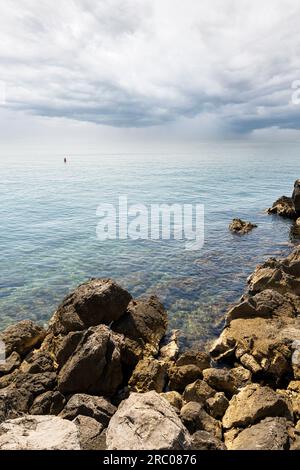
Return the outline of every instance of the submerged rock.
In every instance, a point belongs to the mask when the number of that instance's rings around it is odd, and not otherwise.
[[[132,393],[128,399],[122,402],[117,411],[110,421],[106,434],[107,450],[182,450],[189,449],[191,440],[189,433],[181,422],[174,409],[165,398],[153,391],[141,394]]]
[[[246,234],[253,230],[253,229],[257,227],[257,225],[247,221],[244,221],[238,218],[235,218],[231,223],[229,226],[229,230],[232,232],[239,234]]]

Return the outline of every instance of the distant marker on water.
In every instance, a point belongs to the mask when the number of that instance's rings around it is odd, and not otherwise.
[[[64,158],[64,163],[67,163],[67,158]]]

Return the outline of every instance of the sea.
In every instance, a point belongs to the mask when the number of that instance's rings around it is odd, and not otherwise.
[[[298,242],[291,234],[291,222],[265,212],[280,195],[292,195],[294,180],[300,177],[300,146],[292,143],[266,143],[225,142],[217,144],[201,144],[191,153],[143,153],[67,155],[67,163],[63,163],[65,155],[0,156],[0,329],[20,320],[31,319],[45,325],[62,299],[79,284],[93,277],[112,278],[129,290],[134,297],[157,295],[168,310],[169,328],[180,330],[182,347],[202,347],[209,344],[221,331],[225,312],[243,293],[246,287],[247,278],[258,264],[271,257],[285,257]],[[97,235],[100,217],[99,207],[118,208],[120,196],[127,199],[129,205],[141,205],[148,208],[153,204],[204,206],[204,244],[192,250],[187,249],[185,240],[171,239],[119,238],[115,236],[105,240]],[[237,217],[254,222],[258,227],[245,236],[234,235],[228,229],[229,222]]]

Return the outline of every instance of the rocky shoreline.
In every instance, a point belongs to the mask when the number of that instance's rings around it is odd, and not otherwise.
[[[167,332],[167,312],[156,297],[133,299],[129,293],[110,279],[93,279],[81,285],[65,298],[52,317],[46,330],[27,319],[9,327],[0,334],[0,338],[5,344],[7,360],[0,364],[0,450],[14,449],[159,450],[293,450],[300,449],[300,248],[296,248],[288,257],[279,260],[272,258],[259,266],[249,278],[247,288],[240,301],[227,312],[223,331],[208,351],[192,351],[179,352],[177,331]],[[295,211],[294,199],[290,198],[287,208]]]

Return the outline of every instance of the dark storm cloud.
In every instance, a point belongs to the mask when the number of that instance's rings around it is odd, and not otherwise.
[[[1,78],[7,89],[6,106],[16,111],[20,110],[37,116],[60,117],[118,127],[135,127],[160,126],[179,119],[206,116],[224,129],[237,134],[251,133],[253,130],[276,126],[285,129],[299,129],[299,110],[291,101],[291,83],[300,77],[299,38],[298,33],[299,13],[296,0],[267,0],[263,3],[257,0],[195,2],[191,0],[184,2],[177,0],[61,0],[58,6],[51,1],[23,0],[16,2],[6,0],[0,19],[0,64]]]

